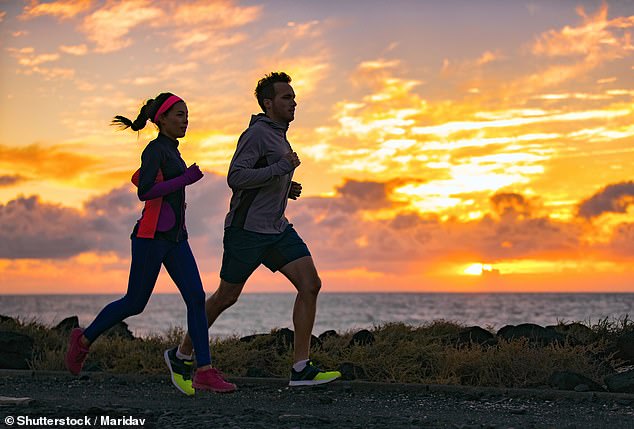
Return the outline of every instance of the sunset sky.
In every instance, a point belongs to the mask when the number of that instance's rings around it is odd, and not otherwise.
[[[252,92],[258,79],[272,70],[291,74],[299,108],[287,136],[303,162],[293,177],[304,185],[301,199],[289,202],[287,216],[310,247],[326,291],[543,292],[634,291],[634,1],[364,0],[194,1],[36,1],[0,0],[0,288],[0,294],[43,293],[123,293],[127,284],[131,230],[142,208],[129,181],[145,144],[157,134],[151,123],[140,133],[120,131],[108,124],[115,114],[134,118],[144,101],[168,90],[186,99],[190,113],[188,133],[179,146],[187,164],[197,162],[207,175],[187,191],[190,240],[208,293],[217,287],[222,250],[222,228],[230,196],[225,176],[238,137],[259,108]],[[247,285],[246,292],[292,291],[284,278],[261,267]],[[164,271],[155,292],[178,292]]]

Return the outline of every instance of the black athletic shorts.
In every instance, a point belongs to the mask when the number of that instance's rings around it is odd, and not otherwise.
[[[223,241],[223,257],[220,278],[231,283],[244,283],[261,263],[274,272],[291,262],[305,256],[311,256],[308,248],[290,223],[281,234],[266,234],[248,231],[240,228],[231,226],[225,229]]]

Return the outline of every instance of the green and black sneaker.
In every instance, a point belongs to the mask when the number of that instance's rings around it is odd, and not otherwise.
[[[180,391],[186,395],[191,396],[195,394],[195,390],[192,385],[193,360],[179,359],[176,355],[177,347],[164,351],[165,361],[170,371],[172,384]]]
[[[331,382],[341,377],[341,373],[338,371],[324,371],[315,366],[310,360],[302,371],[298,372],[292,368],[289,386],[310,386],[323,384]]]

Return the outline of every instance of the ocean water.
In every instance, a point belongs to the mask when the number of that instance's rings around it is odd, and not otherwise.
[[[593,323],[602,319],[617,320],[629,315],[634,317],[634,293],[594,294],[527,294],[506,293],[502,294],[476,293],[322,293],[319,298],[317,315],[314,331],[316,335],[330,329],[340,332],[368,328],[388,322],[401,322],[416,326],[440,319],[498,329],[508,324],[535,323],[544,326],[554,324],[560,321]],[[295,294],[268,294],[244,293],[236,304],[221,315],[209,332],[212,337],[238,336],[269,332],[272,328],[292,327],[292,309]],[[77,315],[82,326],[89,324],[103,307],[121,296],[117,295],[0,295],[0,314],[19,318],[24,321],[36,321],[52,326],[69,316]],[[125,320],[136,337],[163,333],[173,327],[186,327],[186,306],[178,294],[154,294],[144,312]]]

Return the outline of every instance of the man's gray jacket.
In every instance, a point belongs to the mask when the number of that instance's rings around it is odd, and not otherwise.
[[[227,181],[233,193],[230,203],[230,209],[225,220],[225,228],[232,226],[259,233],[275,234],[283,232],[289,223],[284,214],[287,203],[294,168],[285,155],[292,151],[290,144],[286,138],[287,125],[276,123],[263,114],[252,116],[249,126],[239,138],[236,150],[230,164]]]

